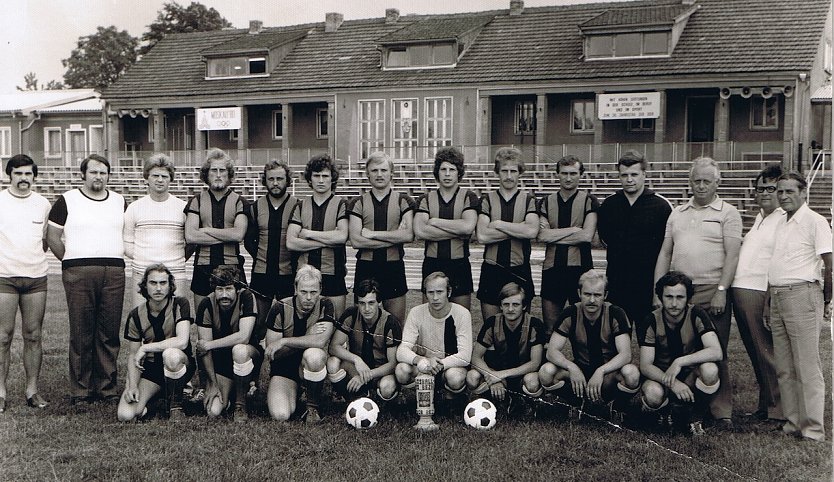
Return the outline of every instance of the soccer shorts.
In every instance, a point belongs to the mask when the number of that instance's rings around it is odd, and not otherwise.
[[[452,288],[451,297],[467,295],[473,293],[473,284],[471,266],[469,258],[457,259],[424,258],[422,266],[422,278],[424,279],[430,274],[438,271],[442,272],[448,276],[450,280]]]
[[[0,293],[24,295],[47,291],[47,276],[35,278],[23,277],[0,277]]]
[[[330,275],[322,274],[322,290],[321,294],[324,296],[343,296],[347,294],[347,289],[345,280],[345,276]]]
[[[270,362],[270,377],[283,377],[295,381],[296,383],[300,383],[302,379],[301,372],[301,367],[304,350],[295,350],[287,356],[275,359]]]
[[[158,361],[155,359],[146,359],[143,365],[144,369],[141,374],[141,378],[148,380],[162,387],[165,387],[164,365],[162,361]],[[181,379],[185,381],[191,380],[196,370],[196,362],[192,356],[187,356],[186,369],[186,373]],[[160,355],[161,359],[161,352],[155,355]]]
[[[569,267],[555,267],[542,271],[542,278],[540,295],[542,299],[545,299],[563,307],[565,302],[569,300],[571,304],[579,302],[578,287],[578,283],[580,276],[590,268],[578,267],[571,266]]]
[[[194,267],[191,285],[191,291],[196,294],[202,296],[208,296],[212,291],[210,282],[211,278],[211,273],[216,266],[204,265],[195,265]],[[238,267],[240,276],[239,281],[246,285],[246,276],[241,263]]]
[[[535,294],[530,265],[529,264],[508,268],[485,262],[483,262],[481,268],[479,287],[477,294],[477,298],[483,303],[497,306],[500,305],[500,291],[507,283],[514,282],[521,286],[525,291],[525,301],[528,306]]]
[[[234,379],[232,347],[227,347],[211,350],[215,373],[230,379]],[[264,348],[259,345],[255,345],[249,344],[257,350],[257,354],[255,356],[263,359],[264,353]]]
[[[379,301],[382,301],[399,297],[405,295],[408,290],[406,279],[404,262],[402,260],[396,261],[383,261],[357,260],[355,270],[354,286],[364,279],[374,279],[379,283],[380,287]]]
[[[250,288],[253,293],[261,299],[278,300],[294,295],[294,279],[293,275],[272,275],[264,273],[252,273],[251,278]]]

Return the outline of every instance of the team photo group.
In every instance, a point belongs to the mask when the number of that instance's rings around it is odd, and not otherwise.
[[[370,188],[351,200],[335,194],[341,171],[328,154],[313,156],[301,173],[276,160],[263,165],[260,180],[267,193],[251,202],[233,188],[236,164],[223,150],[210,149],[198,174],[205,187],[186,202],[168,192],[178,173],[166,154],[151,155],[142,167],[148,194],[128,205],[122,195],[108,188],[110,161],[94,153],[80,162],[81,187],[62,193],[52,205],[37,190],[38,165],[23,153],[4,163],[9,185],[0,192],[0,416],[14,403],[44,410],[50,397],[68,396],[72,405],[112,402],[114,418],[126,422],[156,417],[182,421],[199,415],[243,421],[256,418],[255,402],[263,397],[271,419],[312,423],[337,416],[332,403],[369,398],[382,417],[404,418],[430,429],[434,413],[461,418],[469,402],[483,399],[504,418],[531,419],[568,406],[567,417],[586,412],[615,423],[695,435],[733,428],[733,384],[727,358],[731,326],[736,325],[752,365],[759,391],[755,418],[790,436],[823,441],[825,386],[819,352],[821,326],[831,317],[832,235],[828,221],[807,206],[805,177],[771,164],[752,181],[759,213],[745,235],[739,210],[716,195],[722,177],[717,161],[703,156],[692,161],[689,176],[691,199],[676,207],[644,185],[649,164],[641,152],[625,151],[615,166],[623,188],[601,202],[580,184],[585,170],[582,160],[569,154],[555,162],[559,191],[540,198],[520,185],[525,168],[521,150],[501,147],[492,158],[498,189],[478,194],[464,184],[466,163],[460,150],[450,146],[436,152],[433,171],[437,186],[414,199],[392,184],[395,165],[385,152],[374,152],[363,162]],[[47,301],[48,250],[60,261],[69,325],[69,394],[41,393],[38,382],[43,356],[41,335]],[[408,307],[405,246],[418,241],[422,248],[422,303]],[[17,314],[21,320],[25,395],[6,391]],[[533,245],[544,247],[540,292],[535,291],[531,263]],[[484,246],[476,285],[470,260],[470,242]],[[310,185],[311,195],[295,197],[288,189],[295,178]],[[595,270],[592,246],[605,248],[606,268]],[[116,369],[122,343],[128,352],[126,374]],[[348,272],[348,244],[356,254],[355,268]],[[245,270],[241,247],[252,256],[251,269]],[[472,317],[473,297],[479,301],[480,316]]]

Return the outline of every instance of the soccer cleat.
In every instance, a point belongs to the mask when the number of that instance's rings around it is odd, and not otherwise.
[[[190,399],[190,402],[194,404],[202,404],[203,401],[205,397],[205,389],[201,388],[200,388],[192,390],[192,395]]]
[[[689,424],[689,433],[693,436],[701,436],[705,435],[705,431],[702,425],[702,421],[694,421]]]
[[[304,418],[305,423],[312,424],[317,424],[322,420],[317,408],[312,407],[308,407],[307,411]]]
[[[244,422],[249,420],[248,413],[245,404],[241,403],[236,403],[234,412],[233,417],[234,422]]]
[[[185,414],[182,407],[172,407],[169,411],[169,420],[175,422],[185,420]]]

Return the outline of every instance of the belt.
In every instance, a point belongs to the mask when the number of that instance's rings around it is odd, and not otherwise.
[[[811,286],[814,285],[819,285],[819,281],[804,281],[796,283],[781,285],[770,285],[770,288],[781,289],[788,289],[788,290]]]

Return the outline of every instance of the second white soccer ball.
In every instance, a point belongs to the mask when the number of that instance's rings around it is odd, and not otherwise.
[[[374,401],[367,397],[363,397],[353,401],[349,404],[346,410],[345,417],[348,424],[358,429],[367,429],[371,428],[377,424],[379,413],[379,407]]]
[[[466,424],[471,427],[482,430],[486,430],[495,426],[496,422],[497,409],[492,402],[484,398],[480,398],[469,403],[465,408],[463,416]]]

